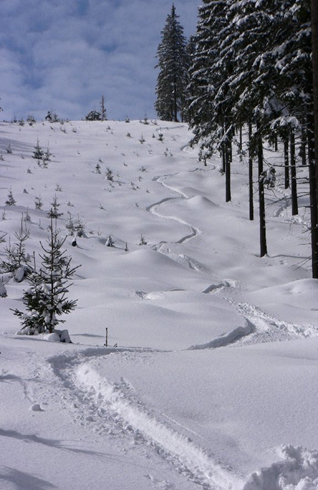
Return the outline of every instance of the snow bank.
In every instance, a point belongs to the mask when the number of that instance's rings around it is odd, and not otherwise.
[[[270,467],[262,469],[252,474],[248,481],[244,486],[242,490],[316,490],[318,487],[318,452],[309,450],[301,447],[294,447],[290,445],[281,447],[279,452],[283,460],[273,464]]]
[[[205,344],[197,345],[193,346],[188,349],[192,350],[199,349],[215,348],[224,347],[231,344],[248,335],[254,332],[255,328],[253,324],[246,318],[246,326],[240,326],[227,333]]]

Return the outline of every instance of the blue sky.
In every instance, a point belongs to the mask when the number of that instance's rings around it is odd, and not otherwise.
[[[156,50],[161,38],[160,33],[173,3],[168,0],[0,0],[0,105],[4,109],[0,117],[6,120],[34,115],[38,119],[43,119],[49,109],[64,118],[81,119],[92,109],[99,110],[100,98],[104,95],[108,119],[123,119],[127,116],[133,119],[142,119],[146,112],[149,118],[157,117],[154,110],[155,88],[158,70],[154,70]],[[196,31],[197,13],[201,0],[174,0],[176,10],[187,38]]]

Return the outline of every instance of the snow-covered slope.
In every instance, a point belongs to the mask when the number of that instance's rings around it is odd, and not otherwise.
[[[65,318],[73,344],[47,342],[39,337],[15,336],[21,325],[9,308],[23,308],[21,300],[27,282],[17,282],[3,274],[7,296],[0,299],[0,439],[1,445],[0,488],[4,490],[77,489],[144,490],[148,489],[261,490],[318,489],[318,361],[317,282],[311,279],[307,208],[302,200],[299,217],[291,217],[288,193],[282,186],[267,191],[267,233],[269,254],[260,260],[258,220],[248,221],[247,163],[234,156],[231,203],[224,203],[224,179],[217,154],[205,167],[198,161],[197,150],[189,147],[190,134],[185,124],[107,121],[103,123],[71,122],[62,125],[37,122],[34,126],[0,123],[0,236],[6,234],[6,242],[0,245],[0,259],[26,215],[30,237],[26,244],[29,253],[38,253],[47,236],[48,212],[55,195],[64,215],[57,221],[73,266],[79,265],[69,297],[79,300],[76,310]],[[84,224],[85,232],[74,248],[67,229],[70,220]],[[52,154],[47,168],[41,168],[32,156],[37,143]],[[17,204],[5,206],[10,189]],[[280,155],[267,152],[268,162],[279,161]],[[35,199],[41,197],[44,208],[35,210]],[[110,234],[115,247],[105,246]],[[104,347],[107,327],[109,347]]]

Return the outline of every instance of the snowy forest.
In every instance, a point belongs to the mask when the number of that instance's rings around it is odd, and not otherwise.
[[[276,168],[264,159],[263,146],[266,141],[277,151],[279,141],[284,145],[285,190],[290,188],[293,215],[298,215],[298,183],[301,183],[301,196],[306,191],[310,198],[311,221],[312,275],[318,279],[318,250],[317,183],[315,147],[316,130],[315,134],[314,99],[317,107],[318,77],[314,71],[317,55],[317,2],[305,0],[250,0],[206,1],[199,8],[197,30],[187,43],[174,4],[162,32],[162,39],[157,52],[159,73],[156,90],[156,108],[159,118],[172,121],[187,121],[194,132],[192,143],[200,146],[200,159],[206,162],[216,151],[220,152],[225,176],[225,200],[231,201],[231,165],[233,145],[242,153],[242,130],[247,127],[247,148],[249,164],[249,219],[254,220],[254,190],[255,172],[258,188],[260,231],[260,255],[265,256],[267,252],[264,185],[275,187]],[[296,169],[299,164],[308,169],[307,190],[304,190],[304,177],[298,178]]]

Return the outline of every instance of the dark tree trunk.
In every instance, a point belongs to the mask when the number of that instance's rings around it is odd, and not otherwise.
[[[288,189],[290,184],[289,179],[289,140],[288,135],[285,135],[284,138],[284,155],[285,175],[285,189]]]
[[[242,130],[242,126],[240,123],[239,132],[239,147],[240,157],[241,157],[243,149],[243,137]]]
[[[275,132],[274,139],[274,149],[276,153],[278,150],[278,138],[276,133]]]
[[[249,156],[248,160],[249,164],[249,218],[251,221],[254,220],[254,209],[253,188],[253,156],[251,147],[252,137],[252,125],[249,121],[248,133],[249,141]]]
[[[313,82],[312,84],[313,88],[314,110],[314,137],[313,137],[315,152],[315,169],[316,189],[316,193],[318,188],[318,5],[317,0],[311,0],[311,16],[312,38],[312,52]]]
[[[263,171],[263,150],[262,135],[258,129],[257,141],[258,149],[257,147],[258,163],[259,197],[259,206],[260,228],[260,257],[267,255],[266,227],[265,210],[265,203],[264,186],[263,179],[261,178]]]
[[[228,141],[225,146],[225,170],[226,190],[226,202],[227,202],[231,201],[231,159],[230,144]]]
[[[307,141],[306,132],[304,126],[304,122],[303,124],[301,136],[300,150],[300,154],[302,162],[302,165],[305,166],[307,165],[307,160],[306,149]]]
[[[293,216],[298,214],[298,204],[297,189],[296,170],[296,166],[295,145],[295,136],[292,130],[290,137],[290,154],[291,176],[291,188],[292,210],[292,214]]]
[[[311,222],[311,244],[312,272],[312,277],[318,279],[318,227],[317,192],[316,175],[315,154],[314,125],[314,121],[313,114],[308,114],[308,153],[309,171],[310,193],[310,200]]]
[[[224,143],[223,142],[221,151],[222,153],[222,171],[224,175],[226,171],[226,148]]]

